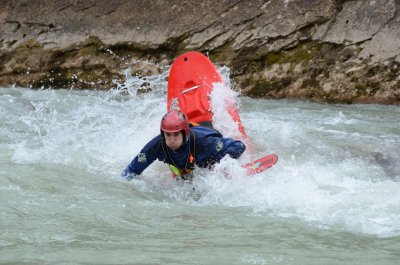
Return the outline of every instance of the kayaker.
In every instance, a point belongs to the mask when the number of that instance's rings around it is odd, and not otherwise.
[[[191,126],[185,114],[176,110],[172,110],[164,115],[161,121],[160,130],[160,134],[147,143],[137,156],[131,162],[121,174],[121,176],[129,180],[139,175],[152,163],[157,159],[169,165],[174,175],[177,179],[191,180],[193,176],[192,172],[195,166],[203,168],[209,167],[218,162],[227,155],[235,159],[239,158],[246,148],[244,143],[230,138],[225,138],[217,130],[204,126]]]

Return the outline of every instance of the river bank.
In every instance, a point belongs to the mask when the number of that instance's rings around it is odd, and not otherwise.
[[[25,1],[1,1],[0,18],[0,85],[13,85],[36,88],[108,89],[122,85],[131,75],[147,76],[156,75],[166,71],[176,57],[190,49],[206,53],[215,64],[229,66],[235,89],[250,97],[274,99],[287,98],[305,98],[321,102],[340,103],[366,103],[399,104],[400,100],[400,4],[395,1],[335,1],[331,0],[295,1],[178,1],[132,1],[112,3],[107,1]]]

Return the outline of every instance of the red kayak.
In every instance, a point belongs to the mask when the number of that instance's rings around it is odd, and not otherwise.
[[[222,83],[222,78],[221,76],[211,61],[201,53],[192,51],[184,54],[176,58],[171,67],[168,79],[168,97],[167,106],[168,110],[175,109],[179,109],[187,115],[190,122],[200,123],[207,122],[212,122],[213,118],[212,108],[209,96],[213,89],[215,83]],[[236,106],[234,103],[229,104],[228,112],[238,127],[243,139],[247,141],[247,137]]]
[[[171,67],[168,79],[168,95],[167,107],[168,111],[174,109],[178,109],[186,114],[190,122],[199,123],[208,123],[212,125],[213,115],[210,99],[210,95],[214,88],[214,84],[218,83],[222,83],[222,78],[218,71],[210,60],[202,54],[198,52],[188,52],[176,58]],[[260,172],[274,165],[278,159],[277,155],[273,154],[259,159],[242,166],[247,169],[247,175],[252,175]],[[234,102],[228,102],[227,111],[232,119],[237,125],[243,139],[247,144],[249,142],[242,123],[239,116],[238,110]]]

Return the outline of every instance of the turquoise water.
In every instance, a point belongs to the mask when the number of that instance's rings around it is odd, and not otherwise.
[[[139,80],[131,77],[125,85],[128,89],[127,95],[115,91],[31,90],[22,88],[4,87],[0,89],[0,162],[0,188],[1,210],[0,263],[5,264],[398,264],[400,260],[400,155],[400,109],[395,106],[363,105],[329,105],[298,101],[253,99],[242,97],[238,99],[243,123],[253,143],[252,154],[248,153],[240,161],[225,159],[212,171],[198,170],[193,184],[179,184],[172,180],[166,165],[155,163],[145,171],[142,178],[128,182],[119,178],[120,172],[150,139],[158,133],[160,119],[166,108],[164,78],[160,76],[149,80],[153,88],[151,94],[135,95]],[[278,153],[279,161],[273,168],[252,177],[246,177],[240,164],[269,153]],[[220,118],[216,125],[228,135],[233,131],[218,106],[214,106]],[[198,193],[190,194],[194,185]]]

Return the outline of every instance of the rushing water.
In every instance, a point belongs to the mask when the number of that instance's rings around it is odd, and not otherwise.
[[[0,189],[1,209],[0,264],[400,264],[400,108],[395,106],[363,105],[330,105],[296,101],[240,98],[240,114],[253,146],[240,162],[226,158],[213,171],[199,170],[193,184],[181,184],[172,180],[166,165],[156,161],[145,172],[142,178],[128,182],[118,177],[121,171],[147,142],[159,132],[159,122],[166,108],[164,75],[149,78],[154,91],[144,95],[136,95],[135,90],[142,80],[132,77],[125,84],[128,93],[124,94],[114,91],[33,90],[9,87],[0,89]],[[269,153],[278,153],[279,161],[273,168],[251,177],[246,177],[240,164]],[[229,134],[230,125],[222,113],[215,126]],[[214,104],[218,104],[218,95],[213,95]],[[197,194],[190,193],[194,185]]]

